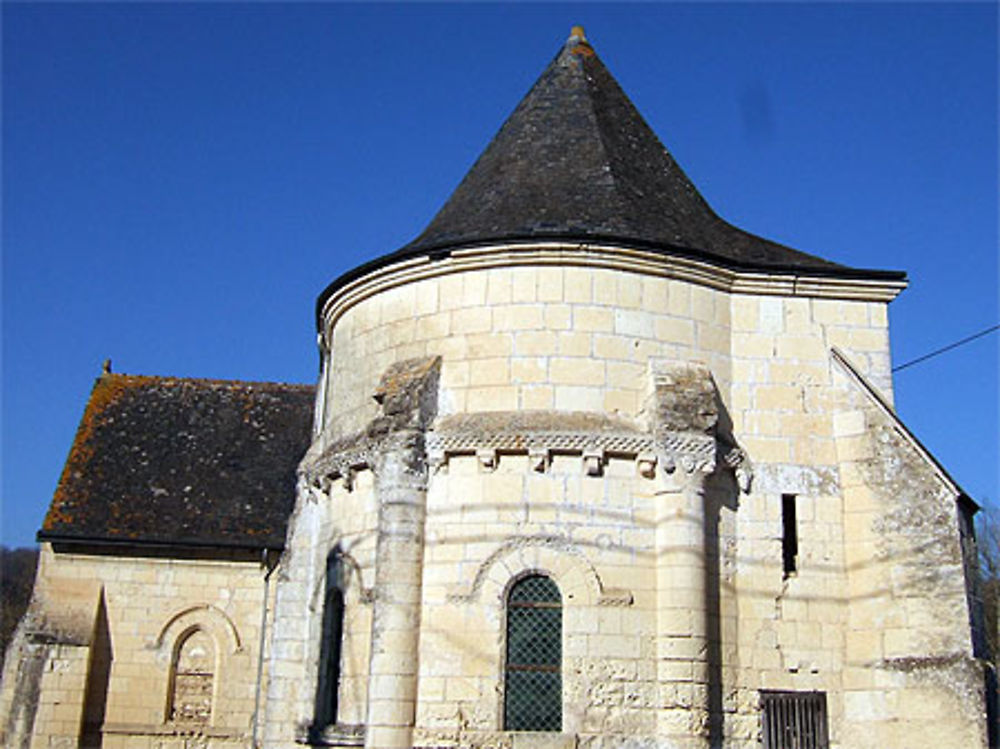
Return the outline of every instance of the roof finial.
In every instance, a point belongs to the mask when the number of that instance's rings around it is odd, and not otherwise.
[[[110,358],[106,358],[102,365],[102,374],[111,374],[112,370],[112,363]]]
[[[588,43],[586,37],[584,28],[580,25],[574,25],[571,29],[570,36],[568,42],[577,44],[582,43]]]

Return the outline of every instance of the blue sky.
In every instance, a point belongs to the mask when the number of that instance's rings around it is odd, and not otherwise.
[[[3,4],[2,543],[33,543],[94,379],[107,356],[119,372],[311,383],[317,374],[313,304],[328,281],[367,259],[395,250],[420,232],[563,42],[572,24],[581,23],[605,63],[718,214],[747,230],[847,265],[907,270],[911,286],[890,308],[894,363],[902,363],[997,322],[997,9],[995,4],[649,4],[627,5],[347,4]],[[998,500],[998,338],[995,334],[897,374],[897,411],[968,492],[981,501]]]

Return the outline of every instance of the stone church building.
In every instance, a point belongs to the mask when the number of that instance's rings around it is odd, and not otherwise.
[[[477,749],[962,748],[988,746],[986,655],[976,597],[972,517],[978,508],[894,412],[886,308],[907,283],[902,272],[845,267],[747,233],[717,216],[634,108],[582,33],[578,27],[423,233],[411,243],[335,279],[318,298],[316,319],[322,368],[317,387],[104,374],[96,382],[43,527],[35,595],[4,666],[0,705],[0,742],[11,749],[362,746],[377,749],[468,747]]]

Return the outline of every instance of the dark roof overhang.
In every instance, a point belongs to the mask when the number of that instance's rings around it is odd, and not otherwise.
[[[69,547],[105,548],[109,549],[142,548],[152,552],[156,550],[184,550],[246,551],[256,553],[264,551],[280,551],[284,549],[284,539],[241,541],[185,539],[167,539],[158,537],[146,538],[115,538],[98,535],[91,536],[54,533],[39,530],[36,534],[36,540],[41,543],[47,543]]]

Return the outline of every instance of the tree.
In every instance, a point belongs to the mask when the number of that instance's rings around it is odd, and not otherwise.
[[[0,664],[16,628],[29,603],[33,587],[38,557],[38,549],[28,548],[9,549],[0,546]]]
[[[977,515],[976,539],[979,568],[979,596],[983,610],[985,633],[992,659],[996,662],[999,646],[997,621],[1000,596],[1000,509],[987,504]]]

